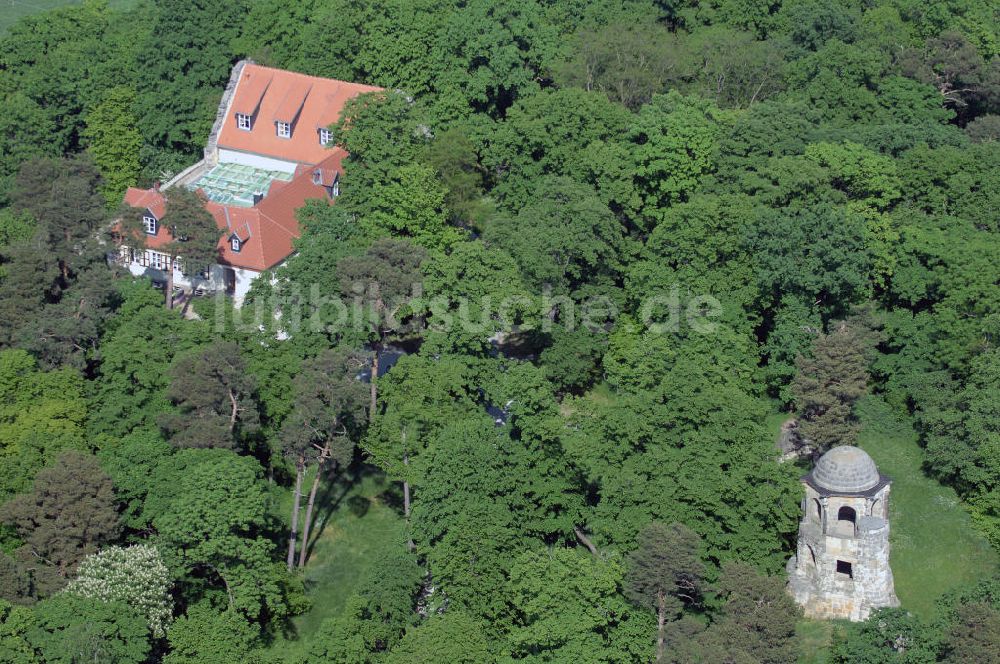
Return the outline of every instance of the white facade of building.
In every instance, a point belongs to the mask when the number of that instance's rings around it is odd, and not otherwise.
[[[259,276],[260,272],[244,268],[214,264],[209,268],[208,275],[184,275],[176,266],[172,266],[174,285],[190,291],[201,289],[206,292],[224,291],[232,297],[235,306],[241,306],[254,280]],[[161,283],[167,283],[167,267],[171,261],[166,254],[150,249],[133,252],[129,247],[121,247],[120,258],[134,276],[144,276]]]

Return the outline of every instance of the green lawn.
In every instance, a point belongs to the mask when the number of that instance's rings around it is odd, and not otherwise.
[[[0,36],[4,35],[9,27],[22,17],[68,5],[82,4],[82,0],[0,0]],[[110,0],[109,5],[114,9],[133,7],[137,0]]]
[[[779,412],[773,412],[765,418],[764,425],[769,434],[771,439],[777,441],[779,436],[782,424],[793,415],[784,411]],[[772,405],[776,405],[776,402],[772,402]]]
[[[396,510],[385,503],[384,495],[391,488],[383,476],[367,467],[362,475],[351,482],[339,481],[332,485],[322,501],[318,500],[316,525],[317,535],[305,572],[306,591],[313,604],[310,610],[292,621],[297,634],[273,645],[272,650],[285,656],[305,653],[308,639],[315,633],[325,619],[337,615],[342,609],[346,600],[366,572],[375,553],[383,548],[402,546],[405,541],[404,522]],[[291,492],[287,491],[280,502],[281,517],[287,519],[291,505]],[[310,476],[303,485],[306,492],[311,481]]]
[[[997,554],[974,528],[956,493],[922,473],[922,452],[912,427],[899,420],[882,401],[870,399],[858,405],[864,426],[859,443],[873,458],[881,471],[893,480],[890,498],[891,560],[896,590],[902,606],[925,618],[933,614],[936,600],[941,594],[958,586],[978,581],[994,573],[998,566]]]
[[[830,621],[811,620],[803,619],[796,625],[796,632],[799,648],[799,664],[828,664],[830,660],[830,647],[834,632],[837,628],[837,623]]]

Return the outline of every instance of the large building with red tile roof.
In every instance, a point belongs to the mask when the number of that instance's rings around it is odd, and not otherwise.
[[[338,120],[348,99],[380,88],[301,74],[241,61],[234,68],[202,160],[184,171],[161,188],[127,190],[124,203],[141,210],[146,232],[144,248],[122,247],[120,256],[134,274],[145,274],[162,281],[166,270],[173,269],[174,283],[189,289],[226,290],[240,303],[255,278],[262,272],[276,267],[294,252],[293,242],[300,234],[295,212],[310,199],[334,200],[339,194],[341,167],[346,151],[331,145],[329,126]],[[201,192],[221,232],[218,263],[200,275],[184,275],[171,264],[168,256],[156,250],[171,242],[169,227],[161,222],[168,213],[164,190],[180,185]]]
[[[376,87],[310,76],[247,63],[240,71],[229,111],[219,130],[217,142],[220,160],[279,170],[291,164],[317,164],[328,156],[330,139],[328,128],[338,120],[346,102],[360,94],[380,90]]]

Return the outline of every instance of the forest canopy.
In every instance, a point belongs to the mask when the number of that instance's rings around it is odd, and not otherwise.
[[[797,662],[804,647],[800,610],[784,590],[786,561],[795,552],[803,476],[817,453],[859,440],[863,407],[891,414],[919,438],[922,472],[955,490],[977,533],[1000,550],[1000,12],[991,0],[770,0],[511,0],[148,0],[120,5],[91,0],[20,18],[0,39],[0,478],[0,661],[195,664],[332,662]],[[233,65],[241,60],[383,88],[350,100],[329,134],[348,153],[335,206],[311,201],[299,209],[295,254],[255,282],[241,309],[224,296],[196,298],[182,310],[163,308],[163,294],[107,259],[125,188],[164,182],[200,159]],[[932,618],[893,608],[834,633],[827,653],[836,662],[995,662],[1000,641],[1000,581],[950,588]],[[807,449],[798,459],[779,463],[775,423],[794,418]],[[200,200],[181,192],[196,235]]]

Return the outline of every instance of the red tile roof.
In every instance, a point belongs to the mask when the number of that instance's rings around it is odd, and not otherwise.
[[[337,121],[347,100],[360,94],[382,89],[377,87],[317,77],[247,63],[241,72],[228,114],[223,123],[218,139],[218,148],[235,150],[305,164],[317,164],[329,155],[329,150],[319,143],[319,129]],[[235,113],[251,115],[255,113],[251,131],[239,130],[236,124]],[[277,137],[275,124],[278,120],[293,123],[291,139]]]
[[[253,116],[258,110],[260,102],[272,79],[272,73],[265,71],[255,75],[248,75],[244,78],[243,85],[240,95],[234,97],[232,105],[232,112],[244,115]]]
[[[144,190],[129,187],[125,195],[124,202],[131,207],[148,209],[157,219],[161,219],[165,213],[165,209],[163,196],[155,189]]]
[[[295,81],[289,88],[274,114],[275,120],[291,123],[295,121],[303,107],[305,101],[312,87],[310,81]]]
[[[290,182],[273,181],[265,198],[255,207],[226,206],[212,202],[206,202],[206,207],[213,216],[219,229],[226,231],[219,240],[220,264],[260,271],[274,267],[293,253],[293,240],[299,237],[300,232],[295,213],[309,199],[329,200],[324,186],[313,184],[313,168],[301,168]],[[124,201],[132,207],[148,209],[160,220],[166,215],[166,204],[163,193],[151,189],[145,190],[128,188]],[[340,172],[342,159],[348,154],[340,148],[325,151],[327,157],[316,165],[325,173],[336,174]],[[145,236],[146,248],[155,249],[164,246],[172,240],[165,225],[159,225],[157,236]],[[234,233],[242,240],[240,253],[233,251],[229,240]]]

